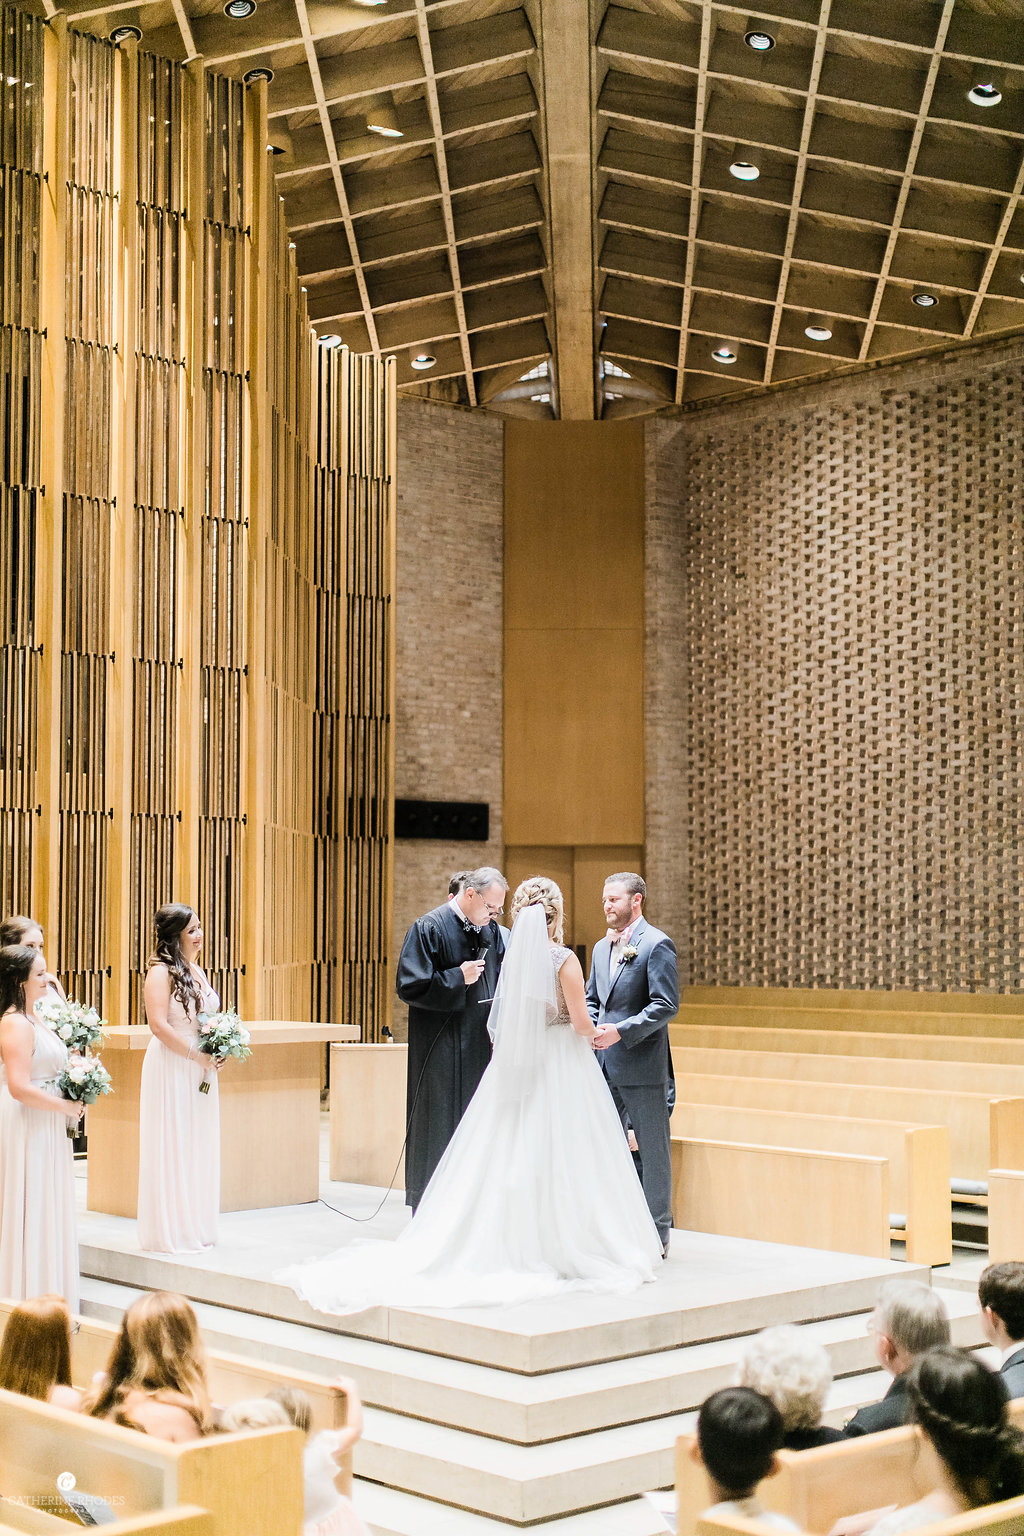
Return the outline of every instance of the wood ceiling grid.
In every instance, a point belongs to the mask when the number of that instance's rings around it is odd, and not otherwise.
[[[220,0],[38,2],[100,36],[126,21],[142,27],[145,47],[239,76],[255,66],[275,71],[268,95],[275,168],[315,324],[365,351],[397,351],[400,384],[461,401],[547,413],[529,394],[558,396],[557,361],[534,389],[521,375],[551,357],[560,318],[577,406],[597,374],[596,410],[614,414],[693,404],[1024,326],[1024,0],[754,0],[573,0],[590,18],[577,37],[579,79],[594,79],[589,115],[591,239],[562,217],[552,240],[548,128],[566,121],[545,97],[542,9],[536,0],[391,0],[372,8],[352,0],[260,0],[252,19],[229,20]],[[969,103],[967,90],[983,80],[997,81],[1004,100],[988,110]],[[366,119],[382,108],[393,113],[402,139],[378,138]],[[751,26],[774,36],[775,48],[756,54],[743,40]],[[759,165],[759,180],[740,184],[728,169],[739,158]],[[425,376],[410,369],[420,350],[437,358]],[[833,331],[827,342],[803,334],[815,319]],[[719,343],[737,353],[730,366],[711,359]],[[928,311],[911,303],[922,289],[938,299]],[[619,367],[602,387],[598,362]],[[585,341],[605,336],[597,360]]]

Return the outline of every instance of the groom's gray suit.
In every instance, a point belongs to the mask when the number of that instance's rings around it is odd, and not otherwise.
[[[643,1166],[643,1188],[651,1214],[664,1244],[671,1230],[671,1168],[668,1093],[670,1070],[668,1026],[679,1007],[676,952],[672,939],[640,917],[629,940],[637,951],[635,958],[621,961],[610,976],[610,944],[606,937],[596,944],[586,993],[589,1012],[596,1025],[613,1025],[622,1039],[597,1053],[621,1117],[628,1117],[635,1132]]]

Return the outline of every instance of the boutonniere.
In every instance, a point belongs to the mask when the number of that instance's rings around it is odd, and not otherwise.
[[[625,964],[634,960],[637,956],[638,952],[638,948],[632,944],[627,944],[622,948],[620,959],[620,963]]]

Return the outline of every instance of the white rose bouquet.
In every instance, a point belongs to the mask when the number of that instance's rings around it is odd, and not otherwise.
[[[250,1035],[233,1008],[219,1012],[199,1013],[198,1021],[197,1051],[218,1060],[234,1057],[239,1060],[246,1060],[251,1054]],[[205,1074],[199,1089],[201,1093],[208,1094],[210,1090],[208,1074]]]
[[[47,998],[37,1002],[35,1009],[37,1016],[46,1022],[73,1053],[89,1054],[100,1041],[105,1020],[101,1019],[96,1008],[76,1002]]]
[[[111,1092],[111,1077],[99,1059],[80,1056],[72,1060],[58,1080],[58,1087],[63,1098],[86,1105],[94,1104],[100,1096]],[[72,1139],[78,1134],[78,1125],[69,1121],[66,1134]]]

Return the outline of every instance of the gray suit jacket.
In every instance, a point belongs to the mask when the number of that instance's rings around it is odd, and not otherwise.
[[[1020,1348],[1012,1355],[1006,1361],[1001,1367],[1000,1373],[1006,1386],[1009,1398],[1013,1400],[1024,1396],[1024,1342],[1022,1342]]]
[[[613,978],[610,974],[610,944],[604,938],[595,946],[587,990],[588,1009],[595,1024],[614,1024],[622,1039],[598,1055],[610,1083],[628,1086],[667,1085],[670,1078],[668,1026],[679,1007],[676,951],[671,939],[641,917],[630,940],[637,950],[636,958],[619,963]]]

